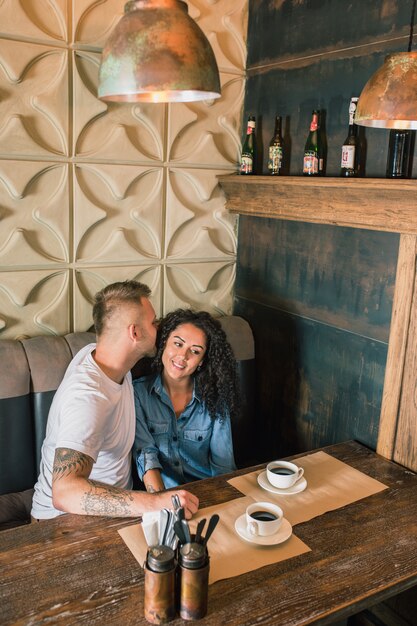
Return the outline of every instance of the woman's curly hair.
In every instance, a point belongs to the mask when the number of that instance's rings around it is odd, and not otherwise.
[[[157,334],[156,345],[157,352],[152,364],[153,369],[161,373],[163,369],[162,357],[169,335],[179,326],[183,324],[191,324],[200,329],[205,333],[207,344],[207,349],[201,365],[193,374],[196,392],[205,404],[212,420],[217,417],[221,419],[228,413],[233,420],[239,410],[237,369],[234,355],[225,333],[219,321],[214,318],[207,312],[188,309],[178,309],[169,313],[160,321]]]

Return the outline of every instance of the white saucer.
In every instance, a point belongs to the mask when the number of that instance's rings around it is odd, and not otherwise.
[[[292,535],[292,527],[290,523],[287,519],[283,518],[279,529],[275,534],[268,536],[255,536],[248,533],[246,526],[246,514],[242,514],[235,522],[235,529],[240,537],[249,542],[259,545],[263,545],[267,546],[279,544],[287,540]]]
[[[266,471],[262,471],[258,476],[257,480],[259,485],[264,489],[272,493],[280,495],[293,495],[301,492],[305,490],[307,486],[307,482],[303,475],[294,485],[286,489],[279,488],[275,487],[268,481]]]

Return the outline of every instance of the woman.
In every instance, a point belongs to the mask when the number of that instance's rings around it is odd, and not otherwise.
[[[219,322],[206,312],[178,309],[168,314],[160,323],[157,338],[157,351],[153,364],[154,374],[137,379],[134,383],[135,394],[136,424],[135,457],[139,476],[148,491],[153,492],[180,485],[192,481],[233,471],[235,467],[230,420],[236,415],[238,409],[236,363],[231,347]]]

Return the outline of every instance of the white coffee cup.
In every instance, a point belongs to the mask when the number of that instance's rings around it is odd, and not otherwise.
[[[292,487],[304,474],[304,469],[291,462],[276,460],[278,461],[273,461],[268,464],[266,470],[267,478],[271,485],[277,488],[284,489]]]
[[[269,536],[274,534],[279,530],[283,517],[283,510],[278,506],[269,502],[256,502],[249,505],[246,510],[246,525],[248,533],[253,536]]]

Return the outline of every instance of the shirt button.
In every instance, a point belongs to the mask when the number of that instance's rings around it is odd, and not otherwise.
[[[204,438],[200,435],[199,437],[198,435],[198,441],[202,441],[203,439]]]
[[[174,435],[173,440],[175,443],[178,439],[178,437],[176,436],[175,437]]]
[[[149,431],[150,429],[150,433],[154,433],[154,428],[150,428]]]

